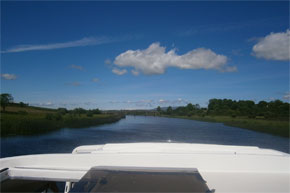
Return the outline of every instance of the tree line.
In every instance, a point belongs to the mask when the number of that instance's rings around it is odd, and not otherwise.
[[[210,99],[207,108],[201,108],[199,104],[192,104],[190,103],[185,106],[179,107],[174,109],[170,106],[165,110],[158,106],[156,110],[160,114],[168,115],[189,116],[197,115],[198,116],[204,116],[208,115],[215,116],[229,116],[234,117],[241,116],[251,118],[279,119],[289,119],[289,103],[278,100],[268,102],[264,101],[261,101],[257,103],[253,101],[249,100],[241,100],[237,101],[229,99]]]
[[[199,104],[192,104],[190,103],[185,106],[182,106],[174,108],[170,106],[164,109],[159,106],[157,107],[156,111],[151,111],[137,110],[129,111],[125,114],[142,114],[155,115],[155,112],[160,115],[167,115],[190,116],[207,116],[228,116],[235,117],[239,116],[251,118],[278,119],[284,119],[289,120],[289,103],[279,100],[269,101],[271,102],[264,101],[260,101],[257,103],[251,100],[239,100],[239,101],[228,99],[214,99],[209,100],[208,106],[205,108],[201,108]],[[80,116],[84,114],[89,117],[91,117],[95,114],[99,114],[103,113],[97,108],[88,110],[81,108],[77,108],[70,110],[65,109],[67,108],[59,108],[55,110],[60,117],[63,115],[68,114],[72,116]],[[8,105],[24,107],[29,106],[29,105],[22,102],[14,104],[12,94],[5,93],[1,95],[1,106],[4,113],[6,108]],[[52,119],[52,115],[48,115],[47,119]]]

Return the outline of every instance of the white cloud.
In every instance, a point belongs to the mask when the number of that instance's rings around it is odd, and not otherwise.
[[[190,51],[182,55],[177,55],[174,48],[166,53],[166,48],[159,45],[159,43],[152,43],[147,49],[143,50],[129,50],[123,53],[116,57],[114,62],[117,66],[122,67],[133,67],[134,71],[133,74],[137,74],[137,72],[141,72],[146,75],[157,74],[163,74],[168,67],[176,67],[182,69],[204,69],[208,70],[211,69],[220,71],[225,72],[232,72],[238,69],[234,66],[228,66],[226,65],[228,58],[223,55],[219,55],[213,52],[212,50],[203,48],[198,48]]]
[[[286,93],[283,97],[283,99],[288,100],[290,100],[290,92]]]
[[[261,58],[269,60],[273,60],[286,61],[290,60],[289,44],[290,38],[290,29],[285,32],[275,33],[271,33],[265,37],[260,40],[259,40],[257,44],[253,46],[253,55],[257,57],[257,58]]]
[[[53,103],[49,101],[50,102],[46,102],[44,105],[48,106],[52,106],[53,104]]]
[[[124,69],[113,68],[112,72],[118,75],[125,75],[123,74],[127,73],[127,71],[128,70]]]
[[[35,103],[31,103],[32,106],[49,107],[55,106],[55,104],[53,102],[49,101],[47,102],[43,102]]]
[[[189,103],[189,101],[184,99],[179,98],[175,100],[167,100],[161,99],[156,103],[159,105],[172,105],[176,106],[185,105]]]
[[[153,108],[159,106],[163,106],[161,107],[168,106],[175,106],[173,107],[180,106],[188,105],[189,101],[184,99],[178,98],[179,99],[171,100],[162,99],[158,100],[148,99],[136,100],[118,101],[114,100],[112,101],[108,101],[108,103],[113,104],[125,104],[127,108],[128,107],[133,107],[130,109],[134,109],[134,107],[140,107]]]
[[[18,77],[14,74],[10,74],[6,73],[5,74],[1,74],[1,77],[6,80],[14,80]]]
[[[13,47],[1,52],[2,53],[6,53],[21,52],[39,50],[48,50],[66,48],[77,47],[94,45],[98,45],[103,44],[110,43],[117,40],[115,40],[105,37],[98,37],[100,38],[92,37],[86,37],[79,40],[65,42],[59,43],[46,44],[34,45],[20,45]]]
[[[170,102],[167,100],[161,99],[158,101],[160,104],[165,104]]]
[[[188,104],[189,102],[189,101],[181,98],[177,98],[179,99],[172,101],[172,104],[177,105]]]
[[[83,71],[85,69],[81,66],[72,64],[71,66],[70,64],[70,68],[71,68]]]

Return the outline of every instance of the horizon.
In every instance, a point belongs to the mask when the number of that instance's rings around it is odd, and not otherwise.
[[[166,108],[171,107],[174,109],[181,107],[185,107],[189,104],[195,105],[199,105],[200,109],[206,108],[205,109],[209,108],[208,107],[208,103],[206,106],[200,106],[200,104],[196,103],[190,103],[190,102],[183,105],[177,105],[173,106],[169,105],[160,106],[160,105],[154,107],[153,105],[152,108],[143,108],[145,109],[140,108],[116,109],[102,109],[97,107],[95,108],[83,108],[79,106],[79,107],[70,108],[62,107],[54,107],[50,105],[37,105],[26,103],[22,101],[15,101],[13,100],[11,104],[15,104],[19,105],[21,103],[28,106],[28,107],[32,107],[48,109],[56,110],[59,108],[63,108],[69,110],[73,110],[79,108],[86,109],[84,110],[89,110],[98,109],[102,111],[139,111],[137,110],[143,111],[147,111],[155,110],[159,107],[161,107],[161,109],[168,109]],[[266,102],[270,103],[271,102],[280,101],[284,103],[288,103],[289,105],[289,101],[282,101],[278,99],[275,99],[267,101],[262,101],[242,100],[235,100],[223,98],[224,99],[222,99],[213,98],[209,100],[215,99],[220,100],[231,100],[234,102],[246,101],[250,101],[254,102],[255,105],[259,104],[259,102]],[[8,93],[0,93],[3,94],[10,94]]]
[[[11,93],[16,102],[23,102],[33,106],[72,109],[78,107],[86,109],[119,110],[139,110],[153,109],[157,107],[184,106],[189,103],[198,104],[203,108],[211,98],[239,100],[266,101],[280,100],[289,103],[290,98],[289,87],[289,39],[290,35],[289,22],[289,2],[91,2],[14,2],[3,1],[1,5],[1,93]]]

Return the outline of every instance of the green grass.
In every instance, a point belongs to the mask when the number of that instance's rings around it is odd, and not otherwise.
[[[1,112],[1,118],[0,116],[1,126],[1,137],[13,136],[18,135],[37,135],[57,130],[61,128],[78,128],[94,126],[102,124],[115,122],[119,120],[125,116],[114,114],[95,114],[92,116],[87,116],[86,114],[76,115],[69,114],[61,115],[53,111],[49,111],[40,109],[36,109],[29,107],[18,107],[12,108],[11,106],[10,110],[8,107],[5,113]],[[48,114],[52,115],[48,119]]]
[[[199,116],[167,116],[165,117],[170,117],[187,119],[203,121],[208,122],[217,122],[224,123],[225,125],[242,128],[270,134],[289,138],[289,121],[283,120],[275,120],[257,119],[253,119],[245,117],[238,117],[234,118],[229,116],[203,116],[205,117]]]
[[[55,109],[44,108],[38,107],[29,106],[25,107],[15,106],[7,106],[6,108],[6,112],[10,113],[24,111],[28,113],[38,114],[51,113],[57,112],[57,110]]]

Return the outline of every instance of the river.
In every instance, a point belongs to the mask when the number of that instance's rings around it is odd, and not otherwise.
[[[214,144],[233,145],[256,146],[263,148],[269,148],[289,153],[289,147],[290,139],[271,135],[234,127],[226,126],[221,123],[213,123],[190,120],[182,119],[145,116],[126,116],[126,118],[115,123],[92,127],[79,129],[74,129],[64,128],[60,130],[46,134],[34,136],[22,136],[1,138],[1,157],[5,157],[30,154],[53,153],[70,153],[76,147],[82,145],[113,143],[144,142],[178,142],[197,143]]]

